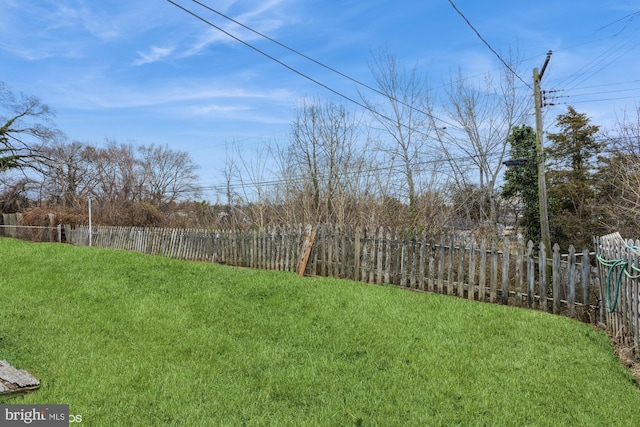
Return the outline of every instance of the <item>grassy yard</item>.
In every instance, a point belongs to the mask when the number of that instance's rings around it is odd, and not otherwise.
[[[194,263],[117,251],[0,239],[0,252],[4,255],[0,280],[0,357],[42,379],[40,390],[19,396],[0,397],[0,403],[66,403],[86,426],[128,426],[308,425],[451,426],[496,425],[575,426],[640,425],[640,391],[625,368],[618,363],[606,334],[576,321],[543,313],[397,289],[329,279],[302,278],[290,273],[247,270],[205,263]]]

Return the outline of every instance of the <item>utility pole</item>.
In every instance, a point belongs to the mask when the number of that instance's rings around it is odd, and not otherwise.
[[[536,121],[536,147],[538,174],[538,195],[540,219],[541,237],[546,249],[547,253],[550,253],[551,249],[548,212],[548,207],[546,189],[545,164],[545,158],[542,134],[543,130],[541,109],[543,105],[540,87],[540,82],[551,57],[552,51],[548,51],[547,56],[540,73],[537,68],[533,68],[534,95],[534,101]]]

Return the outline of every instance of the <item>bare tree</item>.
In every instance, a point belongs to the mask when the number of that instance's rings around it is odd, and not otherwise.
[[[225,228],[237,228],[240,222],[243,217],[243,213],[240,206],[247,202],[243,200],[236,190],[238,188],[242,188],[242,175],[239,166],[240,160],[227,150],[225,162],[221,171],[225,180],[224,187],[221,192],[226,201],[224,205],[224,210],[219,213],[219,224]]]
[[[236,144],[234,157],[237,161],[235,170],[236,174],[235,180],[240,184],[238,189],[241,193],[245,206],[245,210],[250,221],[258,228],[263,228],[267,226],[269,222],[268,213],[271,202],[270,198],[273,192],[273,185],[278,183],[273,181],[268,166],[271,155],[270,147],[267,145],[261,145],[253,151],[249,153]]]
[[[11,213],[21,212],[31,206],[32,202],[30,196],[37,188],[38,183],[29,177],[23,176],[9,176],[4,174],[0,176],[0,183],[2,190],[0,193],[0,212]]]
[[[403,178],[401,188],[391,190],[392,194],[405,193],[408,201],[411,215],[416,219],[418,212],[418,203],[419,193],[425,188],[420,188],[420,171],[425,162],[434,159],[437,153],[430,144],[435,124],[431,117],[430,93],[426,79],[415,68],[407,72],[399,67],[396,57],[383,50],[375,54],[371,70],[380,94],[383,94],[382,106],[377,104],[378,98],[371,99],[361,94],[361,97],[370,111],[375,111],[373,118],[383,127],[378,148],[384,155],[384,161],[389,167],[388,186],[398,181],[394,177],[398,171]]]
[[[137,159],[134,147],[130,144],[123,144],[108,140],[106,148],[89,147],[87,151],[87,158],[91,164],[92,172],[95,176],[97,184],[94,190],[94,196],[105,204],[130,202],[142,200],[143,186],[141,179],[143,175],[140,163]]]
[[[181,198],[197,195],[198,189],[196,185],[198,177],[196,173],[198,166],[191,158],[188,153],[171,149],[167,146],[149,145],[151,146],[140,146],[138,150],[141,176],[138,178],[143,189],[142,199],[161,209]]]
[[[605,153],[599,157],[599,167],[597,172],[598,190],[598,206],[602,213],[600,221],[610,232],[617,231],[626,236],[633,237],[638,235],[637,225],[640,220],[640,106],[636,106],[635,110],[630,113],[624,111],[612,128],[604,131]]]
[[[67,143],[62,141],[41,149],[47,159],[42,168],[43,184],[47,194],[47,200],[64,208],[77,208],[86,203],[86,199],[93,191],[96,184],[96,178],[91,171],[91,165],[86,153],[91,149],[85,144],[78,142]]]
[[[291,212],[293,222],[330,222],[343,225],[350,221],[348,217],[353,214],[350,208],[362,189],[361,180],[368,164],[366,141],[358,138],[358,121],[343,106],[329,102],[324,104],[318,102],[310,103],[304,100],[297,112],[292,128],[292,139],[288,147],[280,155],[281,174],[285,187],[282,191],[287,202],[295,204],[297,208]]]
[[[480,211],[479,220],[495,225],[498,219],[498,194],[496,190],[508,147],[507,140],[513,126],[523,123],[529,94],[520,93],[516,90],[515,77],[511,70],[517,68],[513,65],[508,69],[503,69],[497,84],[488,74],[482,82],[475,83],[470,79],[464,79],[460,71],[455,77],[451,75],[447,93],[448,102],[445,108],[449,120],[455,123],[457,129],[438,130],[437,134],[442,151],[446,156],[460,191],[477,184],[481,200],[474,202]]]

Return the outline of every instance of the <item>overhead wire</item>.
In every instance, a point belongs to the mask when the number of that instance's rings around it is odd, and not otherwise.
[[[629,23],[631,23],[636,16],[640,16],[640,11],[638,11],[629,14],[612,22],[601,27],[597,30],[600,31],[614,25],[622,21],[626,21],[623,27],[616,35],[623,31],[627,27]]]
[[[360,86],[400,104],[435,120],[443,123],[455,128],[460,128],[455,125],[448,122],[422,109],[418,108],[355,78],[305,54],[241,22],[198,0],[192,0],[193,2],[225,19],[287,50],[299,56],[342,77],[347,79]],[[453,83],[457,83],[502,70],[500,69],[495,69],[457,80]],[[509,66],[505,63],[509,70],[519,77]],[[532,90],[532,86],[523,81],[528,88]],[[442,85],[433,89],[437,89],[446,86]]]
[[[627,45],[628,42],[634,40],[633,34],[630,34],[621,41],[621,42],[611,46],[587,63],[585,64],[573,73],[555,83],[555,87],[560,88],[566,88],[573,84],[568,90],[572,89],[578,86],[583,82],[588,80],[609,66],[622,56],[624,55],[638,46],[638,44],[636,44],[622,53],[617,55],[616,54]],[[611,59],[598,69],[595,69],[609,59]],[[608,37],[609,39],[617,37],[617,35]]]
[[[186,8],[172,0],[166,0],[170,3],[199,20],[221,32],[240,43],[302,77],[340,97],[388,121],[395,121],[395,120],[356,100],[351,97],[340,92],[312,77],[296,69],[261,49],[241,39],[194,12]],[[423,112],[433,119],[453,128],[458,128],[456,125],[433,115]],[[407,125],[401,124],[401,126],[420,133],[422,132]],[[195,3],[201,4],[199,1]]]
[[[622,82],[611,83],[595,85],[578,87],[574,88],[575,90],[588,89],[602,87],[613,86],[627,84],[632,83],[636,83],[640,82],[640,79],[635,79],[637,80],[633,80]],[[560,89],[563,90],[567,90],[565,89]]]
[[[596,31],[598,32],[623,20],[627,20],[627,22],[621,30],[612,36],[607,37],[561,49],[556,49],[556,51],[560,51],[607,39],[615,38],[619,41],[602,52],[590,61],[568,76],[554,83],[554,90],[550,91],[546,91],[548,98],[546,105],[553,106],[586,103],[603,102],[637,98],[633,96],[623,97],[616,97],[593,99],[585,99],[582,97],[606,93],[579,94],[574,92],[583,89],[633,83],[638,81],[634,81],[606,84],[599,84],[587,86],[580,86],[585,82],[593,78],[620,58],[639,46],[636,42],[629,47],[630,42],[634,40],[633,33],[621,40],[618,37],[626,28],[635,15],[640,14],[640,11],[626,16],[602,27]],[[558,102],[557,98],[571,98],[571,100],[566,102]],[[548,95],[554,92],[563,92],[563,95]],[[611,94],[617,91],[610,91]]]
[[[411,109],[450,126],[455,126],[430,113],[405,102],[395,97],[344,73],[309,56],[261,32],[256,30],[241,22],[197,0],[192,0],[193,2],[214,13],[279,46],[308,60],[313,63],[349,80],[358,85]]]
[[[383,92],[363,82],[348,75],[280,42],[205,4],[197,0],[192,0],[193,2],[210,11],[266,39],[273,43],[298,55],[359,85],[394,101],[409,108],[450,126],[454,128],[458,128],[457,126],[442,119],[430,113],[415,107]],[[275,61],[289,69],[355,104],[387,120],[391,119],[370,107],[366,106],[350,97],[338,92],[318,81],[296,70],[262,51],[243,41],[191,11],[181,6],[170,0],[167,0],[171,3],[229,36]],[[450,0],[449,2],[456,11],[474,31],[478,36],[511,72],[523,83],[531,89],[531,85],[524,81],[509,65],[491,46],[482,36],[455,4]],[[580,71],[567,78],[583,75],[589,71],[593,66],[580,73]],[[606,59],[606,57],[595,63],[594,66]],[[604,69],[609,64],[605,64]],[[631,13],[629,16],[636,15]]]
[[[626,89],[623,89],[607,91],[603,91],[583,93],[579,93],[567,95],[557,95],[544,93],[544,106],[551,106],[575,104],[579,103],[596,102],[610,101],[614,100],[633,99],[640,97],[640,93],[637,95],[631,95],[618,97],[608,98],[579,99],[581,98],[602,95],[614,94],[623,92],[627,94],[632,91],[640,91],[640,89],[640,88],[630,88]],[[571,101],[565,101],[559,102],[558,99],[567,99],[571,97]]]
[[[506,68],[526,86],[533,90],[533,86],[525,81],[502,57],[488,42],[473,25],[465,15],[458,8],[452,0],[448,0],[451,5],[454,9],[463,19],[467,24],[475,33],[478,37],[490,50],[503,64]]]
[[[638,47],[640,43],[637,43],[618,55],[614,57],[609,61],[603,64],[606,59],[608,59],[621,48],[615,50],[605,57],[596,62],[593,66],[589,67],[584,73],[578,76],[583,78],[577,81],[574,85],[568,88],[567,90],[573,90],[581,84],[595,76],[608,67],[620,58]],[[600,68],[594,69],[597,66],[602,65]],[[592,72],[589,74],[585,74],[590,71]]]
[[[258,186],[271,186],[305,181],[308,177],[300,175],[292,177],[253,181],[251,182],[239,181],[235,181],[230,184],[218,184],[206,186],[199,186],[196,190],[203,191],[212,191],[225,192],[230,189],[234,190],[243,189],[254,188]],[[391,166],[379,166],[342,172],[344,177],[363,174],[363,178],[373,178],[375,173],[388,171],[396,173],[400,173],[404,172],[404,166],[400,165],[395,165]],[[470,162],[479,155],[467,155],[465,156],[458,156],[445,159],[440,159],[424,160],[413,164],[414,168],[413,170],[419,172],[430,171],[426,166],[448,161],[459,162]],[[623,139],[635,140],[635,138],[630,136],[606,137],[595,139],[595,142],[602,143],[614,140],[625,140]],[[487,157],[500,157],[501,153],[495,152],[488,152]],[[600,154],[616,154],[617,150],[609,150],[605,149]],[[188,190],[187,192],[193,192],[193,190]]]
[[[256,30],[232,18],[197,0],[193,0],[193,2],[210,11],[268,40],[273,43],[298,55],[367,89],[386,97],[398,103],[454,128],[458,128],[458,126],[395,98],[363,82],[333,68]],[[350,102],[386,120],[396,121],[372,108],[336,90],[281,61],[273,56],[243,40],[209,21],[196,13],[172,1],[167,0],[172,4],[205,23],[244,45],[274,61],[282,66]],[[482,36],[479,32],[453,2],[449,0],[450,4],[476,34],[498,58],[509,71],[524,84],[532,90],[530,83],[525,82]],[[573,74],[579,77],[585,74],[617,51],[617,49],[580,74]],[[261,183],[265,185],[280,184],[279,180]],[[606,63],[604,67],[596,71],[597,73],[610,64]],[[401,125],[414,131],[410,126]],[[215,190],[222,187],[214,186]]]
[[[268,179],[250,182],[240,181],[235,181],[231,183],[198,186],[193,190],[184,190],[185,193],[204,192],[212,191],[217,192],[225,192],[230,189],[234,190],[243,189],[253,189],[259,186],[270,186],[302,182],[309,178],[303,175],[284,178]],[[398,165],[393,166],[377,166],[364,169],[348,170],[342,173],[342,177],[354,176],[362,174],[364,178],[373,178],[375,173],[391,171],[391,172],[400,173],[404,172],[404,166]],[[442,159],[426,160],[419,162],[415,162],[413,171],[422,172],[431,170],[423,167],[428,165],[432,165],[446,161],[454,161],[458,162],[469,161],[478,156],[462,156],[444,160]],[[424,168],[416,168],[416,166],[421,166]]]
[[[571,104],[586,103],[603,102],[619,100],[632,99],[638,99],[638,96],[627,96],[625,97],[605,98],[599,99],[579,100],[575,101],[571,101]],[[568,105],[570,103],[563,103],[561,104],[566,104]]]

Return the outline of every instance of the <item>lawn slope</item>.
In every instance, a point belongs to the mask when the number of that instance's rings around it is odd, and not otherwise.
[[[0,251],[4,254],[0,282],[0,357],[42,379],[40,390],[20,396],[0,398],[0,403],[65,403],[90,426],[229,425],[493,425],[594,425],[640,425],[640,393],[630,374],[618,363],[606,334],[575,321],[542,313],[442,296],[409,292],[389,286],[374,286],[339,280],[299,277],[291,273],[248,270],[204,263],[185,262],[127,252],[54,244],[35,244],[0,238]]]

